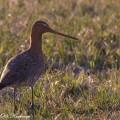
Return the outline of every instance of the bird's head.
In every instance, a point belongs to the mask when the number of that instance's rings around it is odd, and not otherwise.
[[[48,32],[49,32],[49,25],[45,22],[41,21],[37,21],[33,24],[32,31],[34,33],[42,34]]]
[[[32,29],[32,33],[35,34],[37,33],[39,35],[40,33],[40,35],[47,32],[53,33],[59,35],[63,36],[74,39],[79,40],[76,38],[65,34],[52,29],[53,28],[50,28],[48,24],[46,22],[42,21],[36,21],[33,25]]]

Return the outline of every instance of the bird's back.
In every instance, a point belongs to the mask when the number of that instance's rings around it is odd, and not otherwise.
[[[45,71],[44,66],[44,59],[43,54],[39,54],[31,51],[29,50],[26,51],[18,55],[16,55],[16,56],[9,60],[4,69],[0,79],[0,89],[1,89],[7,86],[11,86],[15,87],[22,86],[27,86],[25,85],[33,86],[35,83],[44,72]]]

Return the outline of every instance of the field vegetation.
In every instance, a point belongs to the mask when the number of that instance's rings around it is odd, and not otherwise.
[[[13,56],[27,49],[29,46],[30,33],[32,24],[37,20],[44,20],[54,29],[70,35],[79,38],[79,42],[74,40],[49,33],[43,34],[43,50],[46,57],[46,61],[48,68],[46,72],[35,85],[34,95],[35,105],[35,119],[48,120],[120,120],[120,0],[58,0],[60,1],[54,0],[0,0],[0,75],[4,67],[8,60]],[[22,87],[17,90],[16,98],[17,102],[17,115],[31,115],[31,89],[28,87]],[[6,114],[11,115],[13,112],[13,89],[8,87],[0,91],[0,114]]]

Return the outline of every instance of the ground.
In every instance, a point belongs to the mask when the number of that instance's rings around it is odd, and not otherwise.
[[[67,38],[48,33],[43,35],[43,51],[46,56],[46,60],[48,65],[48,69],[35,86],[34,95],[35,93],[35,115],[36,119],[43,119],[48,120],[52,119],[57,120],[104,120],[119,120],[120,118],[120,1],[118,0],[59,0],[61,1],[53,0],[1,0],[0,3],[0,67],[0,73],[2,73],[4,66],[11,57],[23,51],[28,48],[29,44],[30,34],[32,24],[37,20],[44,20],[54,29],[78,38],[80,39],[77,41]],[[31,103],[31,90],[27,87],[23,87],[18,90],[17,95],[17,115],[31,115],[31,111],[30,107]],[[0,92],[0,115],[4,114],[11,115],[13,112],[13,90],[10,88],[6,88]]]

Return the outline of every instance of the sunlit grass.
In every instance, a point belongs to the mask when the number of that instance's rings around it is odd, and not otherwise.
[[[47,63],[49,67],[44,76],[39,80],[35,86],[34,96],[35,102],[35,115],[36,119],[52,119],[59,120],[64,119],[83,120],[89,119],[96,120],[97,117],[99,120],[116,119],[120,118],[120,48],[120,7],[119,0],[106,0],[108,1],[100,0],[99,1],[93,0],[75,0],[68,0],[57,1],[53,0],[51,1],[29,0],[0,0],[0,59],[0,74],[2,71],[4,66],[11,57],[18,53],[23,51],[28,48],[29,44],[30,32],[32,24],[37,20],[41,19],[47,21],[50,26],[54,29],[76,37],[80,39],[80,41],[76,41],[48,33],[43,36],[43,50],[46,57]],[[31,90],[27,87],[22,87],[17,93],[17,108],[18,106],[17,115],[31,115]],[[9,114],[13,113],[13,90],[8,88],[0,91],[0,114],[4,113]]]

